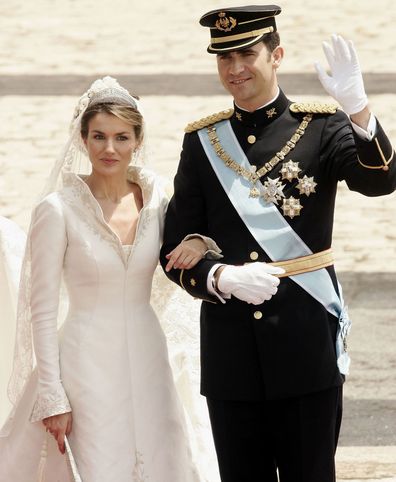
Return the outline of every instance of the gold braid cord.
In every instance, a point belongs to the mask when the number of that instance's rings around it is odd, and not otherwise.
[[[383,164],[378,166],[373,166],[364,164],[360,159],[358,155],[358,161],[362,167],[369,169],[374,169],[374,170],[378,169],[382,169],[384,171],[388,171],[389,169],[389,165],[393,159],[395,152],[392,148],[392,153],[388,160],[386,159],[384,154],[380,146],[377,138],[374,138],[376,145],[381,157]]]
[[[234,109],[232,108],[227,110],[226,110],[213,114],[194,122],[188,124],[185,129],[185,133],[190,133],[199,130],[217,122],[228,119],[233,115]]]
[[[292,103],[289,108],[291,112],[296,113],[302,113],[323,114],[333,114],[337,112],[338,106],[335,104],[324,104],[317,102],[313,102],[311,103]]]
[[[209,126],[207,130],[209,139],[217,155],[225,164],[228,167],[254,185],[263,176],[270,172],[279,162],[284,160],[287,155],[291,152],[304,134],[307,127],[313,118],[313,114],[306,114],[302,121],[291,138],[279,152],[278,152],[256,172],[245,169],[227,153],[221,144],[216,132],[216,128],[215,125]]]

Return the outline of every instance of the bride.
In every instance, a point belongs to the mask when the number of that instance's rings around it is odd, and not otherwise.
[[[9,386],[9,395],[15,407],[0,433],[0,481],[27,482],[47,482],[81,480],[85,482],[193,482],[201,480],[193,460],[184,411],[175,387],[169,362],[165,336],[150,302],[153,275],[157,265],[167,199],[155,175],[146,168],[136,166],[136,160],[143,148],[144,124],[138,100],[133,97],[112,78],[107,77],[95,82],[79,101],[72,124],[70,139],[54,168],[44,197],[33,211],[21,276],[14,369]],[[210,240],[196,237],[183,241],[172,254],[177,266],[187,269],[193,266],[205,255],[216,255]],[[62,278],[66,287],[69,304],[66,318],[58,334],[57,321]],[[87,157],[91,168],[86,172],[82,166]],[[37,366],[33,370],[32,338]]]

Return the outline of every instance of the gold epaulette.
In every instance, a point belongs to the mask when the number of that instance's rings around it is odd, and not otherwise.
[[[299,103],[295,102],[290,105],[290,111],[294,113],[301,113],[324,114],[335,114],[338,108],[337,104],[328,104],[316,102],[306,103]]]
[[[208,126],[223,120],[228,119],[233,115],[234,109],[233,108],[221,111],[217,113],[213,114],[194,122],[188,124],[185,128],[185,133],[190,133]]]

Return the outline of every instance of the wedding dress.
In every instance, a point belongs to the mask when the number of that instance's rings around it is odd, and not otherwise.
[[[104,219],[100,206],[81,177],[70,172],[63,173],[63,190],[49,194],[33,211],[30,240],[32,266],[31,285],[31,311],[38,370],[34,370],[13,413],[9,417],[0,436],[0,482],[68,482],[74,480],[66,456],[60,454],[54,438],[45,432],[41,419],[72,409],[73,429],[68,439],[82,482],[193,482],[201,480],[218,481],[214,450],[202,407],[193,402],[200,392],[191,393],[190,378],[198,379],[198,374],[190,371],[188,345],[184,351],[177,347],[178,338],[192,338],[191,348],[197,349],[197,335],[177,331],[177,319],[173,328],[171,319],[178,311],[178,304],[168,303],[174,292],[157,283],[154,294],[162,307],[158,308],[165,320],[165,329],[169,331],[171,357],[175,366],[179,394],[184,391],[187,416],[176,390],[169,361],[166,339],[150,300],[153,277],[157,265],[167,200],[153,174],[146,168],[133,166],[129,170],[129,179],[141,186],[144,201],[133,246],[126,248]],[[59,291],[62,276],[68,293],[69,308],[61,330],[57,331],[57,318]],[[201,458],[201,476],[196,467],[197,457]],[[202,459],[205,452],[209,459]],[[181,317],[190,314],[180,312]]]

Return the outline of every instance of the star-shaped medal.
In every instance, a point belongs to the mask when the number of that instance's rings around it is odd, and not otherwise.
[[[315,188],[318,184],[315,182],[313,177],[307,177],[305,174],[304,176],[301,180],[300,178],[298,183],[297,188],[300,192],[300,194],[304,194],[308,196],[312,193],[316,193]]]
[[[285,185],[282,184],[279,177],[275,179],[268,178],[263,184],[263,196],[266,202],[272,202],[278,205],[278,201],[282,199],[285,195],[283,192]]]
[[[298,174],[301,170],[299,167],[299,163],[291,160],[287,162],[283,163],[282,168],[280,172],[282,175],[282,180],[286,179],[291,182],[294,178],[298,178]]]
[[[299,199],[297,199],[291,196],[292,197],[283,200],[282,210],[283,210],[284,215],[289,217],[292,219],[296,216],[300,216],[300,212],[303,207],[300,203]]]
[[[272,118],[275,115],[277,115],[276,109],[274,108],[272,108],[266,111],[266,113],[268,118]]]

